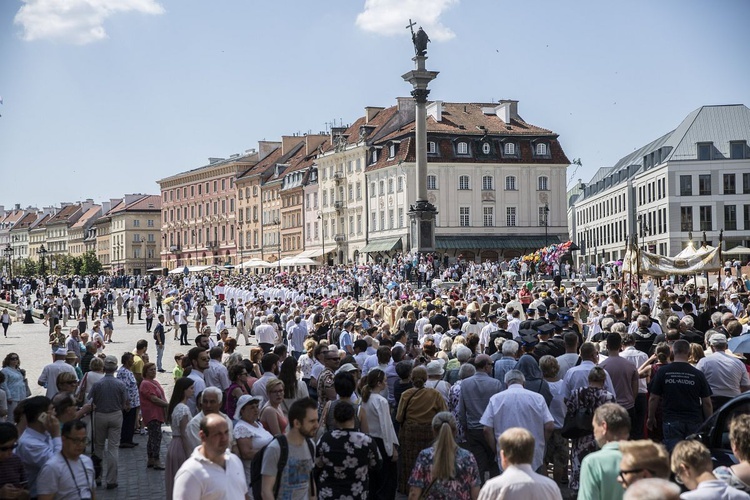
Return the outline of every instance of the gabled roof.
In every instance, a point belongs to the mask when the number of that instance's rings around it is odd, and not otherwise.
[[[22,217],[13,227],[10,231],[21,230],[26,230],[38,219],[39,215],[34,212],[29,212]]]
[[[81,205],[76,204],[72,204],[64,207],[53,216],[50,219],[46,224],[49,225],[64,223],[66,224],[72,222],[72,218],[82,209]]]
[[[96,219],[101,212],[102,207],[99,205],[94,205],[82,215],[80,219],[70,228],[84,228],[89,225]]]
[[[53,214],[42,214],[37,220],[33,222],[29,228],[29,230],[42,229],[46,228],[47,223],[51,218]]]
[[[271,153],[270,153],[256,164],[237,176],[236,180],[241,180],[248,177],[262,173],[270,166],[274,165],[280,161],[282,157],[282,148],[280,146],[273,149]]]
[[[258,152],[252,150],[251,152],[227,158],[221,158],[200,167],[182,172],[178,174],[163,178],[157,181],[158,185],[166,181],[184,176],[188,174],[195,173],[204,170],[208,170],[233,163],[245,163],[255,161],[258,157]]]
[[[118,214],[122,212],[149,211],[161,211],[161,196],[157,195],[145,195],[126,205],[124,201],[120,203],[106,214],[108,215]]]
[[[20,210],[12,210],[5,214],[5,215],[0,221],[0,227],[5,227],[13,225],[23,217],[26,211]]]

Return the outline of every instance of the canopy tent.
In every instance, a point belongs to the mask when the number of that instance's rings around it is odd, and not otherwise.
[[[323,255],[323,249],[321,248],[315,248],[317,249],[312,249],[306,250],[295,256],[297,258],[310,258],[319,257]]]
[[[178,267],[169,271],[168,270],[168,274],[180,274],[184,272],[185,267]]]
[[[160,267],[155,267],[153,268],[147,269],[146,273],[147,272],[160,272],[164,269]]]
[[[687,247],[685,248],[677,254],[674,258],[677,259],[686,259],[695,256],[696,252],[692,242],[689,242]]]
[[[249,268],[261,268],[268,267],[269,263],[260,259],[256,258],[252,258],[236,266],[236,268],[244,269]]]
[[[723,255],[750,255],[750,248],[746,247],[742,245],[739,245],[729,250],[722,252]]]

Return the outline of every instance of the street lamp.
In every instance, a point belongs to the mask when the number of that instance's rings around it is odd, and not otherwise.
[[[274,218],[273,224],[277,226],[277,234],[278,252],[278,256],[279,272],[281,272],[281,222],[278,218]]]
[[[40,273],[44,278],[45,274],[44,261],[47,251],[44,246],[43,244],[39,246],[38,253],[40,256]]]
[[[323,265],[326,266],[327,264],[327,260],[325,250],[325,227],[323,222],[322,213],[323,212],[318,212],[317,218],[322,222],[320,222],[321,228],[321,236],[322,246],[323,256],[322,254],[323,261]]]
[[[12,295],[12,262],[13,248],[9,242],[4,251],[7,261],[8,275],[9,285],[9,289]]]
[[[545,247],[549,246],[548,245],[548,222],[549,206],[547,202],[545,202],[544,207],[544,216],[545,238]]]

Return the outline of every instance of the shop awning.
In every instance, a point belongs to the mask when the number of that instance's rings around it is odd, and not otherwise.
[[[312,258],[319,257],[323,255],[323,249],[321,248],[318,248],[314,249],[306,250],[295,256],[297,258]]]
[[[436,236],[436,249],[440,250],[461,249],[483,249],[500,250],[511,249],[515,250],[534,249],[542,248],[548,245],[560,243],[559,237],[555,235],[550,235],[546,238],[537,236],[523,236],[513,235],[503,236],[489,235],[487,236]]]
[[[389,252],[401,247],[401,237],[396,238],[382,239],[370,241],[360,252],[364,253]]]

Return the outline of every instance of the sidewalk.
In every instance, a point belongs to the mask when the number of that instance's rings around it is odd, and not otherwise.
[[[147,436],[135,434],[134,441],[140,444],[136,447],[131,449],[119,449],[118,480],[118,488],[111,490],[107,490],[104,484],[96,489],[96,498],[105,500],[126,499],[162,499],[166,498],[164,471],[157,471],[146,467],[147,460],[146,453]],[[171,431],[164,427],[160,454],[162,463],[166,462],[167,449],[171,440]]]

